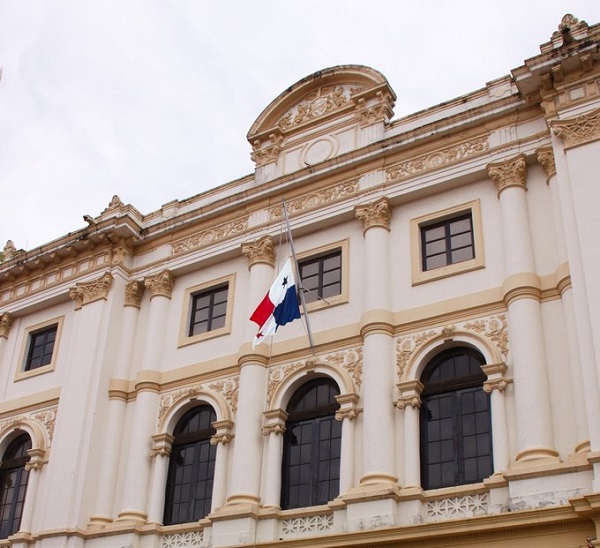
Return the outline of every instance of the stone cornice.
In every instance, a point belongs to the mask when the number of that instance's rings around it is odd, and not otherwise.
[[[165,270],[157,274],[144,278],[144,286],[149,289],[151,294],[151,298],[158,296],[163,296],[170,299],[171,297],[175,281],[174,275],[170,270]]]
[[[82,306],[101,299],[107,299],[109,291],[113,282],[113,276],[108,271],[102,276],[94,280],[87,282],[81,282],[77,283],[75,288],[71,288],[69,294],[75,305],[75,309],[80,309]]]
[[[544,146],[546,147],[541,147],[536,150],[536,154],[538,161],[543,168],[546,174],[548,182],[551,177],[556,176],[556,167],[554,157],[554,152],[552,146]]]
[[[249,267],[259,263],[264,263],[274,267],[275,262],[274,258],[273,237],[267,235],[262,237],[255,241],[243,244],[241,249],[243,254],[246,256],[249,262]]]
[[[600,108],[575,118],[560,120],[554,120],[549,123],[555,135],[561,138],[565,144],[565,148],[569,148],[594,141],[600,139]]]
[[[511,187],[518,187],[526,189],[527,173],[526,157],[522,154],[515,157],[503,161],[490,163],[487,167],[489,176],[493,181],[496,187],[498,198],[505,189]]]
[[[365,232],[372,227],[382,227],[389,231],[390,229],[390,222],[392,213],[392,209],[389,200],[385,197],[383,197],[378,200],[368,205],[356,206],[355,211],[356,217],[363,222],[363,227]]]

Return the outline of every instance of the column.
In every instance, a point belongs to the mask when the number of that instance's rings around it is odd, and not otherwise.
[[[213,512],[225,504],[226,500],[227,478],[227,474],[229,458],[229,447],[233,436],[232,432],[233,422],[229,420],[214,421],[213,426],[217,432],[211,437],[211,444],[218,446],[217,449],[213,482],[213,490],[211,502],[211,512]]]
[[[158,274],[144,279],[144,285],[150,292],[150,307],[142,357],[141,369],[138,373],[135,386],[136,398],[129,442],[123,499],[123,509],[118,516],[119,521],[129,520],[143,523],[148,517],[146,511],[150,478],[150,461],[151,439],[156,422],[160,385],[160,370],[166,318],[174,283],[174,276],[170,271],[166,270]]]
[[[22,515],[21,521],[19,529],[19,533],[30,533],[34,515],[34,508],[38,493],[39,478],[41,471],[46,459],[45,451],[42,449],[31,449],[27,451],[31,459],[26,463],[25,468],[29,473],[27,488]]]
[[[249,321],[246,336],[247,342],[241,347],[239,359],[240,376],[234,440],[233,445],[231,483],[227,505],[244,504],[256,509],[259,503],[262,449],[262,426],[264,403],[266,398],[268,350],[268,344],[265,342],[253,349],[251,343],[256,332],[256,326]],[[247,305],[248,317],[264,297],[274,278],[274,257],[272,237],[266,236],[258,240],[242,246],[242,253],[249,259],[248,301]]]
[[[267,475],[263,500],[263,507],[280,508],[281,480],[281,463],[283,448],[283,435],[286,429],[286,422],[288,415],[283,409],[274,409],[264,413],[265,419],[265,425],[263,428],[263,435],[268,436],[267,451]]]
[[[419,411],[421,403],[420,395],[424,387],[417,379],[397,384],[401,395],[394,405],[403,412],[404,434],[404,488],[420,488],[421,484],[420,475],[420,445],[419,422]]]
[[[496,364],[490,364],[482,366],[482,369],[488,377],[483,386],[484,391],[490,395],[491,415],[493,419],[492,435],[493,457],[493,463],[494,473],[504,472],[508,469],[509,461],[509,455],[508,432],[504,391],[507,385],[504,375],[506,371],[506,366],[503,362]]]
[[[392,403],[394,384],[395,353],[393,339],[393,315],[390,310],[391,302],[389,227],[391,216],[391,207],[389,201],[384,197],[370,204],[357,207],[355,211],[357,218],[363,222],[364,232],[365,261],[364,311],[361,321],[361,334],[363,338],[363,406],[364,410],[363,425],[363,475],[360,481],[361,485],[371,485],[396,483],[397,479],[394,473],[394,411]]]
[[[148,504],[148,523],[155,523],[162,524],[163,520],[165,500],[165,490],[169,463],[174,437],[169,434],[158,434],[152,436],[153,446],[150,452],[150,457],[152,460],[152,470],[150,494]]]
[[[342,495],[348,492],[354,485],[354,458],[355,446],[354,437],[355,425],[354,420],[358,415],[357,403],[359,399],[357,394],[351,393],[349,394],[342,394],[336,397],[340,407],[335,416],[336,420],[342,421],[341,451],[340,468],[340,481],[339,494]]]
[[[585,397],[581,398],[582,393],[597,385],[593,377],[596,375],[588,376],[584,381],[579,347],[570,271],[570,266],[568,261],[563,217],[553,150],[551,146],[539,148],[536,152],[538,160],[545,171],[550,192],[555,230],[556,250],[558,267],[557,274],[565,322],[565,327],[571,378],[571,396],[574,408],[575,422],[574,426],[576,438],[575,452],[584,452],[590,450],[590,436],[588,420],[588,416],[600,416],[600,404],[598,400],[598,390],[591,392]],[[596,438],[600,443],[600,429],[594,425]],[[592,407],[586,412],[587,403],[589,399],[593,400]]]
[[[541,459],[557,460],[557,453],[554,449],[551,408],[548,385],[544,339],[542,327],[540,279],[535,273],[533,250],[526,195],[527,164],[524,154],[514,158],[488,165],[488,172],[497,189],[501,210],[506,276],[503,286],[504,298],[508,308],[508,326],[513,362],[513,373],[517,422],[517,463]]]
[[[113,377],[113,381],[109,390],[109,403],[105,437],[103,446],[104,453],[98,477],[98,492],[96,504],[96,514],[90,517],[90,525],[102,525],[112,522],[114,500],[118,467],[122,444],[122,428],[125,418],[127,399],[126,381],[129,377],[132,352],[138,315],[145,287],[142,281],[131,281],[125,285],[125,296],[123,320]]]

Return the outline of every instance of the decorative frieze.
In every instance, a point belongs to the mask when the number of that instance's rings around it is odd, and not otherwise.
[[[227,239],[232,238],[247,232],[249,224],[249,216],[239,218],[199,232],[195,234],[176,241],[171,244],[172,249],[171,254],[177,255],[201,249]]]
[[[167,534],[161,536],[161,548],[200,548],[204,546],[204,534],[202,530],[200,531],[196,531]]]
[[[561,138],[567,148],[591,142],[600,139],[600,108],[593,111],[574,118],[562,120],[555,120],[550,122],[551,127],[555,135]]]
[[[113,282],[113,276],[108,271],[104,275],[97,279],[87,282],[80,282],[76,283],[76,287],[70,289],[70,296],[75,304],[75,309],[79,309],[84,305],[103,299],[107,299],[109,291]]]
[[[289,217],[291,217],[317,209],[353,196],[358,192],[359,187],[357,179],[335,185],[299,196],[286,201],[286,207]],[[280,204],[269,208],[268,213],[269,221],[281,221],[283,218],[283,208]]]
[[[250,267],[258,263],[265,263],[271,266],[275,266],[274,258],[273,237],[266,235],[252,242],[243,244],[242,247],[242,253],[245,255],[249,262],[249,267]]]
[[[298,536],[311,533],[320,533],[330,531],[333,527],[333,515],[317,515],[313,516],[310,516],[286,519],[283,520],[281,525],[282,529],[282,533],[283,537]]]
[[[455,497],[427,502],[426,504],[427,520],[432,521],[456,519],[471,517],[479,515],[484,515],[488,513],[488,493],[477,494]]]
[[[4,312],[0,314],[0,338],[8,338],[9,333],[12,325],[14,321],[12,314]]]
[[[172,272],[168,270],[164,270],[156,275],[145,277],[144,282],[145,287],[148,288],[151,294],[151,298],[158,296],[163,296],[170,299],[171,297],[175,281],[175,278]]]
[[[536,153],[538,161],[543,168],[546,174],[548,181],[552,176],[556,175],[556,165],[555,165],[553,148],[550,145],[545,147],[541,147],[536,150]]]
[[[383,197],[378,200],[368,205],[357,206],[355,209],[355,214],[358,219],[362,221],[364,231],[365,231],[373,227],[381,227],[389,230],[392,210],[389,200],[385,197]]]
[[[489,138],[486,136],[466,141],[429,154],[425,154],[392,166],[386,170],[386,182],[396,182],[404,180],[424,172],[436,169],[454,164],[471,157],[485,153],[489,148]]]
[[[128,283],[125,288],[125,301],[124,306],[130,306],[135,307],[139,309],[141,306],[141,301],[146,287],[143,281],[135,280]]]
[[[498,196],[506,189],[510,187],[520,187],[526,190],[527,172],[527,166],[525,156],[521,154],[513,158],[498,162],[488,164],[488,174],[493,181],[496,187]]]

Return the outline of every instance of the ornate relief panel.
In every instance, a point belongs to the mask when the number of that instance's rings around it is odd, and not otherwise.
[[[246,216],[206,229],[187,237],[176,241],[171,244],[172,250],[172,255],[179,255],[188,252],[204,248],[215,243],[237,236],[244,233],[248,230],[249,222],[249,217]]]
[[[57,409],[57,405],[39,410],[35,410],[0,420],[0,437],[3,437],[8,430],[12,430],[20,428],[25,423],[32,423],[37,425],[45,435],[45,440],[32,440],[34,449],[39,442],[48,443],[48,447],[43,447],[46,449],[51,446],[54,433]]]
[[[427,521],[433,521],[464,518],[479,515],[484,515],[488,513],[488,497],[487,493],[450,498],[432,501],[426,503]]]

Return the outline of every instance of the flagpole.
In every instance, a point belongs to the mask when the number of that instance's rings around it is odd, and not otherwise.
[[[315,353],[314,344],[307,311],[305,297],[297,261],[295,249],[289,223],[289,219],[284,198],[282,200],[282,207],[284,220],[294,262],[296,274],[298,278],[298,286],[300,290],[300,296],[304,314],[306,327],[310,346],[313,354]]]

